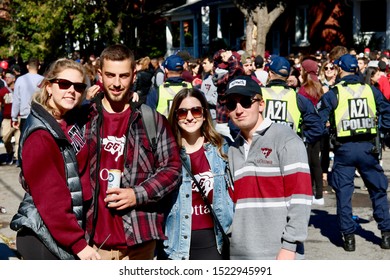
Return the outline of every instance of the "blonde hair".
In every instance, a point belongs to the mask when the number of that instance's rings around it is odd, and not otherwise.
[[[325,67],[329,64],[333,66],[334,67],[335,75],[337,75],[338,70],[336,66],[329,60],[327,60],[323,62],[320,68],[318,77],[321,83],[324,84],[329,81],[326,76],[325,73]]]
[[[141,67],[140,71],[141,70],[145,70],[149,69],[150,63],[151,63],[151,59],[147,56],[142,58],[141,58],[137,61],[137,65],[140,65]]]
[[[77,62],[73,60],[65,58],[60,58],[51,64],[49,68],[45,73],[44,78],[39,86],[41,90],[35,93],[32,100],[37,103],[43,106],[46,110],[50,112],[54,109],[49,104],[50,97],[49,93],[45,87],[50,84],[52,80],[57,78],[58,74],[67,69],[73,69],[79,71],[82,75],[83,79],[82,82],[85,83],[86,77],[85,70],[84,66]],[[83,98],[81,98],[80,103],[81,101]]]
[[[342,55],[347,54],[349,53],[347,48],[343,46],[339,45],[337,46],[336,46],[329,52],[328,56],[329,60],[333,62],[335,60],[341,57]]]

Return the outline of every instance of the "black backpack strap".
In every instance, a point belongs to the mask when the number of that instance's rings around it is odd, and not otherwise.
[[[145,128],[146,133],[153,152],[154,154],[157,149],[157,125],[156,121],[155,114],[152,109],[148,106],[144,104],[140,105],[140,109],[142,117],[143,124]]]
[[[94,205],[93,212],[92,229],[89,238],[88,244],[91,246],[93,245],[93,239],[95,235],[97,221],[98,215],[98,197],[100,192],[99,173],[100,168],[101,150],[101,137],[100,132],[103,125],[103,110],[102,99],[105,95],[101,92],[96,95],[96,96],[93,100],[96,104],[96,108],[98,113],[97,122],[97,148],[96,146],[97,158],[96,175],[94,179],[96,183],[94,194],[94,199],[93,201]]]

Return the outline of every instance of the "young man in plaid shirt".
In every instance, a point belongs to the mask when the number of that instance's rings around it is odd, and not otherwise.
[[[181,165],[178,147],[166,118],[154,111],[154,117],[156,124],[156,149],[152,148],[143,121],[140,109],[131,100],[133,96],[131,91],[134,73],[134,55],[125,45],[114,45],[108,47],[102,52],[100,69],[98,73],[104,88],[104,94],[98,94],[92,107],[90,127],[87,131],[91,153],[90,168],[94,200],[87,216],[87,231],[90,236],[90,244],[98,248],[102,259],[153,259],[156,246],[156,241],[166,239],[163,231],[164,211],[165,207],[163,198],[175,189],[178,185],[181,169]],[[113,169],[120,169],[121,179],[120,187],[108,189],[109,173]]]

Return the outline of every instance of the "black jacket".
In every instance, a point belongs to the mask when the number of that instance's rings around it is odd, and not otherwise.
[[[68,188],[71,193],[73,211],[80,226],[83,227],[83,207],[82,188],[78,173],[78,169],[76,156],[72,147],[65,135],[56,121],[43,107],[34,102],[31,107],[31,113],[27,119],[20,143],[19,153],[21,161],[23,160],[21,156],[24,142],[32,132],[39,129],[43,129],[47,131],[54,137],[60,148],[65,164]],[[39,238],[46,247],[55,255],[60,259],[75,259],[75,256],[58,245],[51,235],[43,221],[37,209],[31,196],[28,191],[28,187],[24,181],[23,172],[21,172],[20,176],[22,184],[26,191],[24,198],[19,207],[18,213],[14,215],[10,225],[11,229],[17,231],[24,227],[31,229]]]

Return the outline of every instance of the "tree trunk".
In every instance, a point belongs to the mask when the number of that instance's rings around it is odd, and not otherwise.
[[[266,45],[266,38],[272,24],[272,23],[269,22],[269,18],[268,12],[266,8],[262,8],[264,9],[259,9],[256,13],[257,38],[256,43],[256,55],[260,55],[264,57]]]
[[[115,42],[119,43],[120,35],[120,34],[122,31],[122,25],[123,23],[122,18],[119,18],[116,26],[113,33],[114,37],[115,38],[113,38]]]
[[[248,54],[252,55],[253,51],[253,46],[252,41],[253,43],[253,33],[254,23],[252,17],[247,17],[246,20],[246,49],[245,49]]]
[[[260,54],[260,55],[264,56],[266,44],[266,37],[272,25],[279,16],[283,13],[285,9],[283,5],[279,5],[269,13],[267,6],[261,7],[263,8],[258,8],[254,11],[255,21],[257,28],[256,54]]]
[[[237,7],[239,8],[244,15],[245,19],[247,23],[246,32],[246,51],[254,55],[260,55],[264,56],[266,44],[266,38],[269,31],[272,25],[277,18],[283,13],[285,9],[283,5],[282,6],[283,1],[280,1],[279,5],[270,12],[269,13],[267,5],[263,5],[259,6],[254,10],[249,11],[243,6],[236,2]],[[257,34],[255,49],[255,53],[253,50],[254,47],[252,43],[253,41],[253,30],[255,25],[257,28]]]

